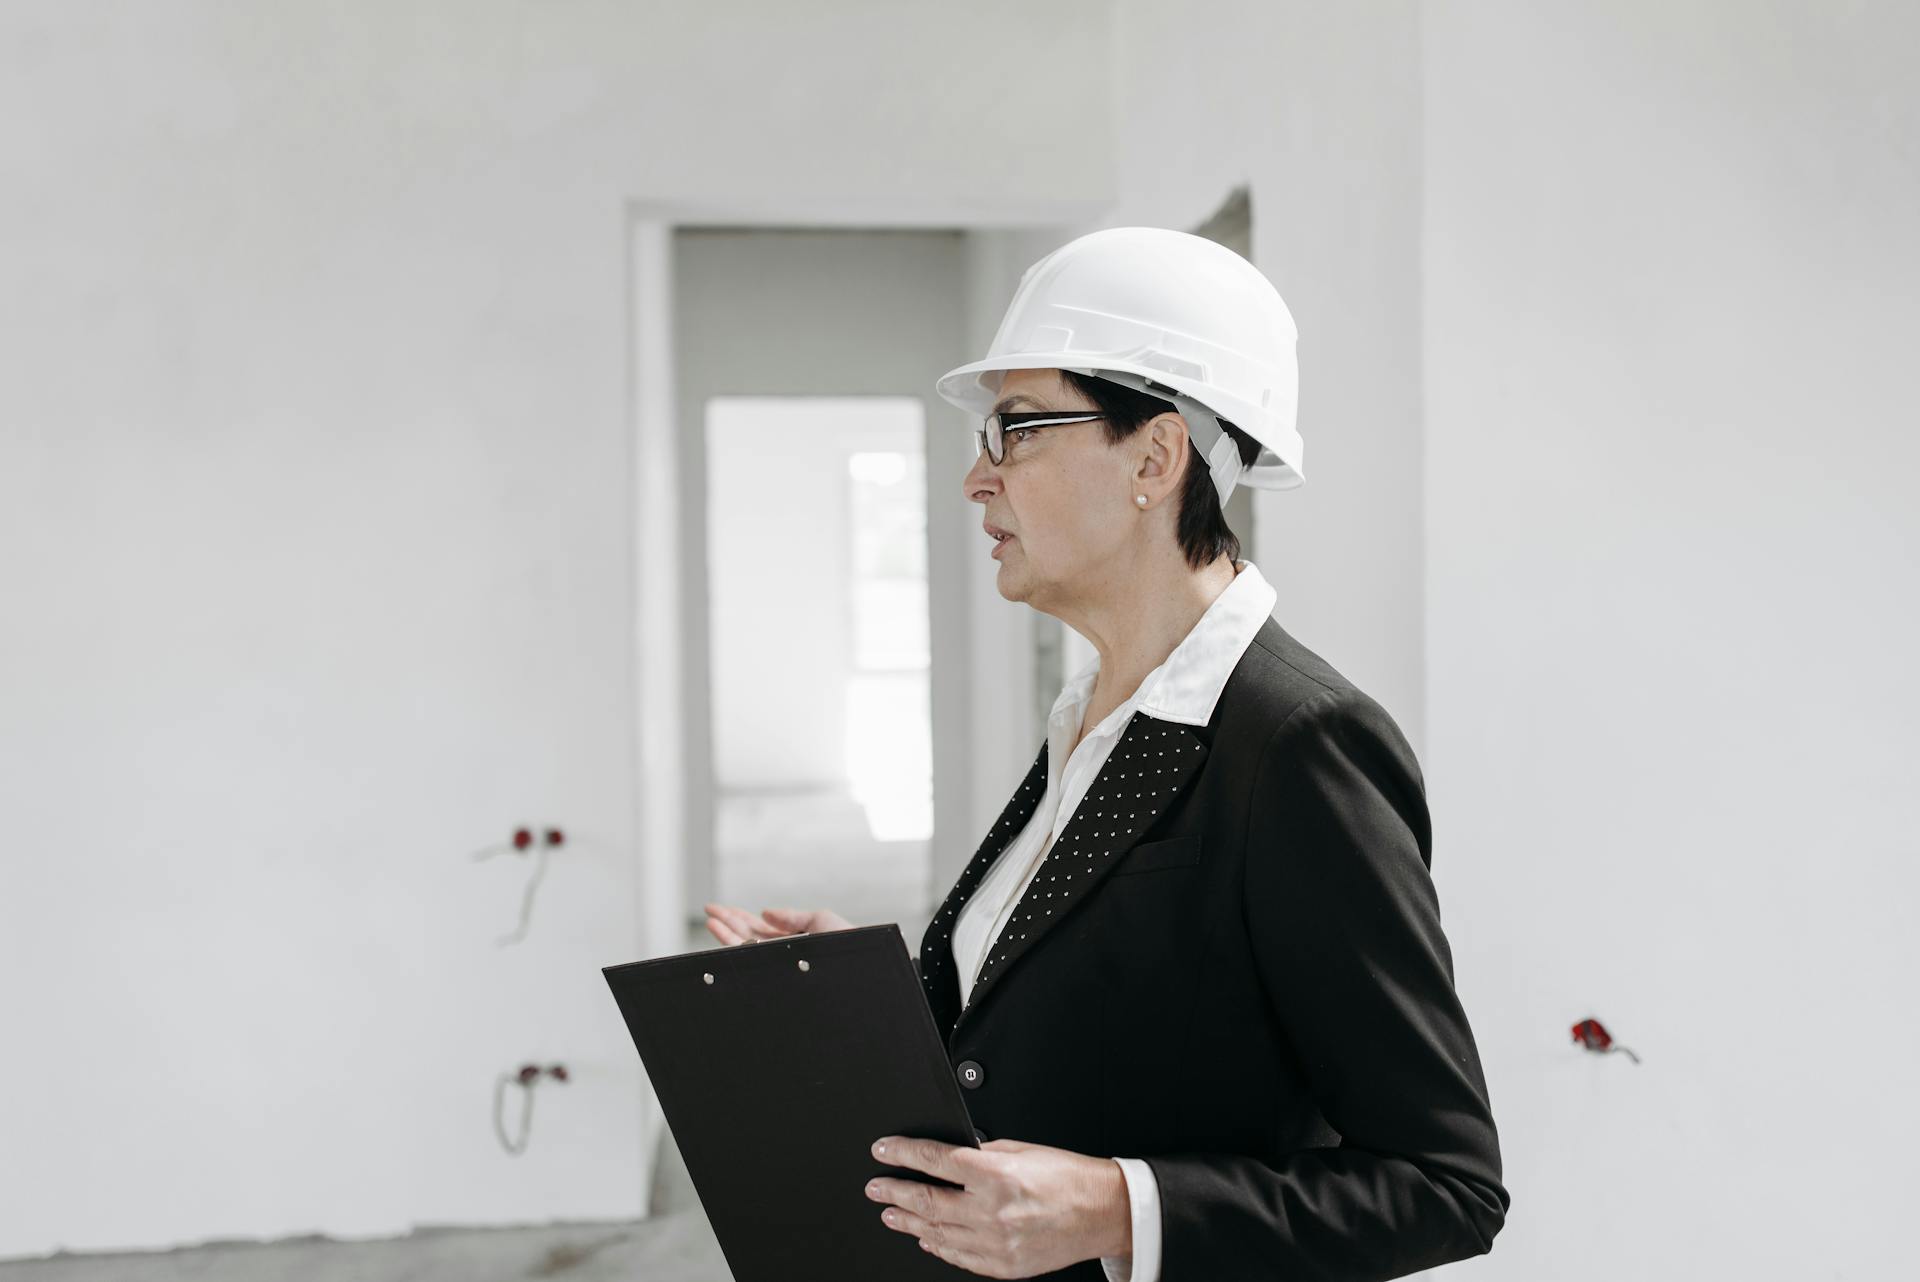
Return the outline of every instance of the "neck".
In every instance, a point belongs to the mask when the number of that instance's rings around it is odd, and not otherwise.
[[[1089,640],[1099,653],[1100,663],[1093,699],[1096,706],[1117,706],[1134,692],[1146,675],[1162,664],[1236,575],[1235,562],[1223,555],[1202,569],[1195,570],[1175,549],[1174,554],[1117,568],[1087,584],[1090,592],[1056,612],[1057,616]]]

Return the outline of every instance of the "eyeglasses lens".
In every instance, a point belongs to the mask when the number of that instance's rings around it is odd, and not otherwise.
[[[974,429],[979,449],[986,450],[991,461],[997,466],[1003,461],[1004,439],[1000,415],[986,415],[983,428]]]

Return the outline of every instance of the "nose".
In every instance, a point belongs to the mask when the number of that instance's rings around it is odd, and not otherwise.
[[[988,502],[1000,484],[997,472],[986,450],[982,448],[978,453],[973,465],[964,478],[963,488],[969,500],[983,504]]]

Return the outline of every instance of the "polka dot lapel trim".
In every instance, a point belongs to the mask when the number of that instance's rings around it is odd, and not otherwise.
[[[961,1014],[977,1008],[991,987],[1089,892],[1167,808],[1204,761],[1207,747],[1190,727],[1136,712],[1069,822],[1057,838],[998,937],[990,947]],[[1040,797],[1025,801],[1031,787],[1045,788],[1045,746],[1016,797],[930,928],[922,959],[923,976],[937,969],[942,980],[952,968],[948,937],[959,908],[997,854],[1033,813]],[[957,998],[957,984],[945,990]]]
[[[1047,781],[1047,744],[1043,742],[1032,766],[961,875],[929,927],[922,946],[920,968],[924,987],[937,1015],[942,1013],[941,997],[949,1007],[958,1000],[958,988],[950,942],[952,928],[963,907],[1001,851],[1026,825],[1042,800]]]

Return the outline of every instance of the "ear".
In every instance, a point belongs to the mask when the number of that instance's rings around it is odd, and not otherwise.
[[[1179,481],[1181,463],[1190,451],[1188,426],[1183,415],[1175,411],[1168,411],[1157,415],[1145,425],[1141,434],[1147,444],[1147,450],[1136,472],[1136,480],[1141,486],[1140,492],[1154,493],[1156,487],[1167,492]]]

